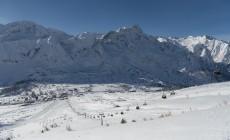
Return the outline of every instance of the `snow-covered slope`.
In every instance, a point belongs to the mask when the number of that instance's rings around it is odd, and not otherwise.
[[[217,40],[216,39],[209,36],[202,36],[194,37],[190,36],[185,39],[183,39],[179,40],[180,44],[185,46],[192,52],[198,55],[198,56],[205,57],[208,59],[210,59],[206,57],[210,57],[217,63],[221,63],[230,64],[230,50],[229,43],[223,41]],[[211,56],[208,56],[209,55]]]
[[[65,139],[72,140],[126,140],[150,140],[154,139],[161,140],[230,140],[230,82],[212,84],[181,89],[175,91],[175,96],[166,91],[167,99],[161,99],[162,92],[145,92],[134,86],[131,87],[137,92],[120,92],[115,90],[111,94],[107,90],[120,89],[125,85],[113,84],[95,84],[91,85],[59,84],[37,84],[30,91],[39,96],[37,102],[31,104],[17,103],[18,100],[24,100],[30,96],[22,95],[3,97],[0,98],[1,107],[0,105],[0,139],[5,140],[8,138],[15,140],[61,140]],[[48,101],[42,99],[47,99],[50,94],[58,94],[65,92],[70,95],[68,99],[56,98],[56,100]],[[103,114],[103,127],[101,124],[100,114]],[[90,87],[90,92],[85,89]],[[126,120],[121,123],[122,119]],[[135,108],[139,105],[139,109]]]
[[[72,36],[60,31],[43,27],[33,22],[25,21],[20,21],[1,26],[0,31],[0,85],[6,85],[25,80],[35,80],[39,82],[64,83],[134,83],[149,82],[152,84],[158,85],[163,83],[187,86],[207,83],[225,80],[229,80],[228,66],[230,62],[230,55],[229,44],[206,36],[198,37],[189,37],[185,39],[171,39],[160,37],[156,37],[145,34],[139,26],[135,25],[129,28],[123,28],[103,34],[84,33],[76,36]],[[212,73],[216,68],[221,69],[222,77],[217,77]]]

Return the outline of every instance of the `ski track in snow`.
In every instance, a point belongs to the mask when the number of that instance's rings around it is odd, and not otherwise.
[[[11,106],[10,111],[2,112],[0,121],[4,124],[0,128],[0,138],[12,134],[16,140],[51,140],[49,139],[61,140],[67,138],[71,140],[79,139],[86,140],[104,140],[108,139],[115,140],[125,140],[129,139],[136,140],[142,139],[147,140],[151,140],[154,138],[161,140],[229,140],[230,136],[230,82],[192,87],[175,91],[177,95],[168,95],[171,93],[165,92],[168,98],[164,100],[161,98],[162,92],[146,92],[140,91],[119,93],[121,92],[110,93],[106,92],[108,85],[93,85],[90,93],[86,93],[82,95],[78,96],[78,94],[70,96],[68,99],[50,101],[42,103],[42,102],[24,106],[17,105]],[[87,85],[68,85],[59,85],[51,86],[53,90],[57,86],[59,90],[61,86],[65,88],[72,88],[85,89],[80,87],[89,86]],[[103,118],[104,126],[100,125],[101,121],[98,117],[100,113],[104,113],[105,117]],[[51,130],[44,133],[40,133],[45,125]],[[163,114],[168,114],[170,110],[172,115],[164,118],[158,118]],[[127,124],[121,124],[120,122],[123,117],[127,120]],[[67,131],[65,127],[69,124],[73,131]],[[50,125],[55,123],[59,126],[56,128],[51,128]],[[42,90],[47,91],[51,87],[45,86]],[[140,105],[140,110],[136,110],[136,105]],[[0,109],[6,109],[7,106],[1,106]],[[148,105],[142,105],[145,101]],[[137,122],[133,123],[134,118]],[[129,105],[129,111],[126,110]],[[121,112],[125,113],[122,116]],[[114,107],[118,105],[121,107]]]

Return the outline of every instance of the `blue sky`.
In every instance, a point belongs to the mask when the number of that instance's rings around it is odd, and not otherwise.
[[[134,24],[141,26],[145,33],[154,35],[169,36],[175,36],[184,37],[190,35],[212,35],[218,38],[230,41],[230,0],[0,0],[0,23],[4,24],[9,22],[21,20],[27,20],[34,21],[44,26],[61,30],[71,34],[78,34],[84,32],[95,32],[99,33],[117,29],[117,28],[125,26],[130,26]]]

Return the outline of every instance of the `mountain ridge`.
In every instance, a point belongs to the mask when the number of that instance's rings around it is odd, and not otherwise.
[[[149,35],[145,34],[137,24],[130,27],[123,27],[116,30],[104,34],[86,33],[73,36],[57,30],[46,28],[33,22],[23,21],[6,24],[0,30],[0,85],[7,85],[24,80],[34,80],[40,82],[67,83],[134,83],[138,84],[148,81],[147,84],[158,85],[159,83],[170,84],[185,86],[198,85],[202,84],[230,80],[228,70],[230,62],[230,46],[227,42],[221,41],[209,36],[200,36],[194,37],[190,36],[186,38],[167,38]],[[213,74],[214,69],[220,69],[222,74],[220,78]]]

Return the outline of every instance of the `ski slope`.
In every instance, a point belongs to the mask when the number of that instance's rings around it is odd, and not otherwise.
[[[64,140],[62,139],[75,140],[77,139],[82,140],[128,140],[126,139],[138,140],[142,139],[147,140],[151,140],[155,139],[160,140],[230,140],[230,82],[221,83],[198,86],[176,90],[173,96],[169,92],[165,92],[167,99],[161,99],[163,92],[158,90],[150,92],[145,92],[136,88],[136,91],[130,92],[121,92],[109,93],[108,88],[120,86],[116,85],[93,85],[90,93],[81,91],[81,94],[72,94],[66,99],[60,99],[44,102],[36,102],[30,105],[22,106],[21,104],[13,105],[0,105],[0,139],[11,137],[16,140]],[[51,87],[76,88],[80,89],[88,85],[68,85],[60,84]],[[99,114],[104,114],[102,127],[101,123],[101,118]],[[127,123],[121,124],[121,119],[125,119]],[[48,86],[44,86],[42,90],[48,90]],[[135,109],[137,105],[141,108],[139,110]],[[70,126],[70,131],[67,130],[66,126]],[[12,96],[6,98],[16,98]],[[50,131],[46,131],[47,127]]]

